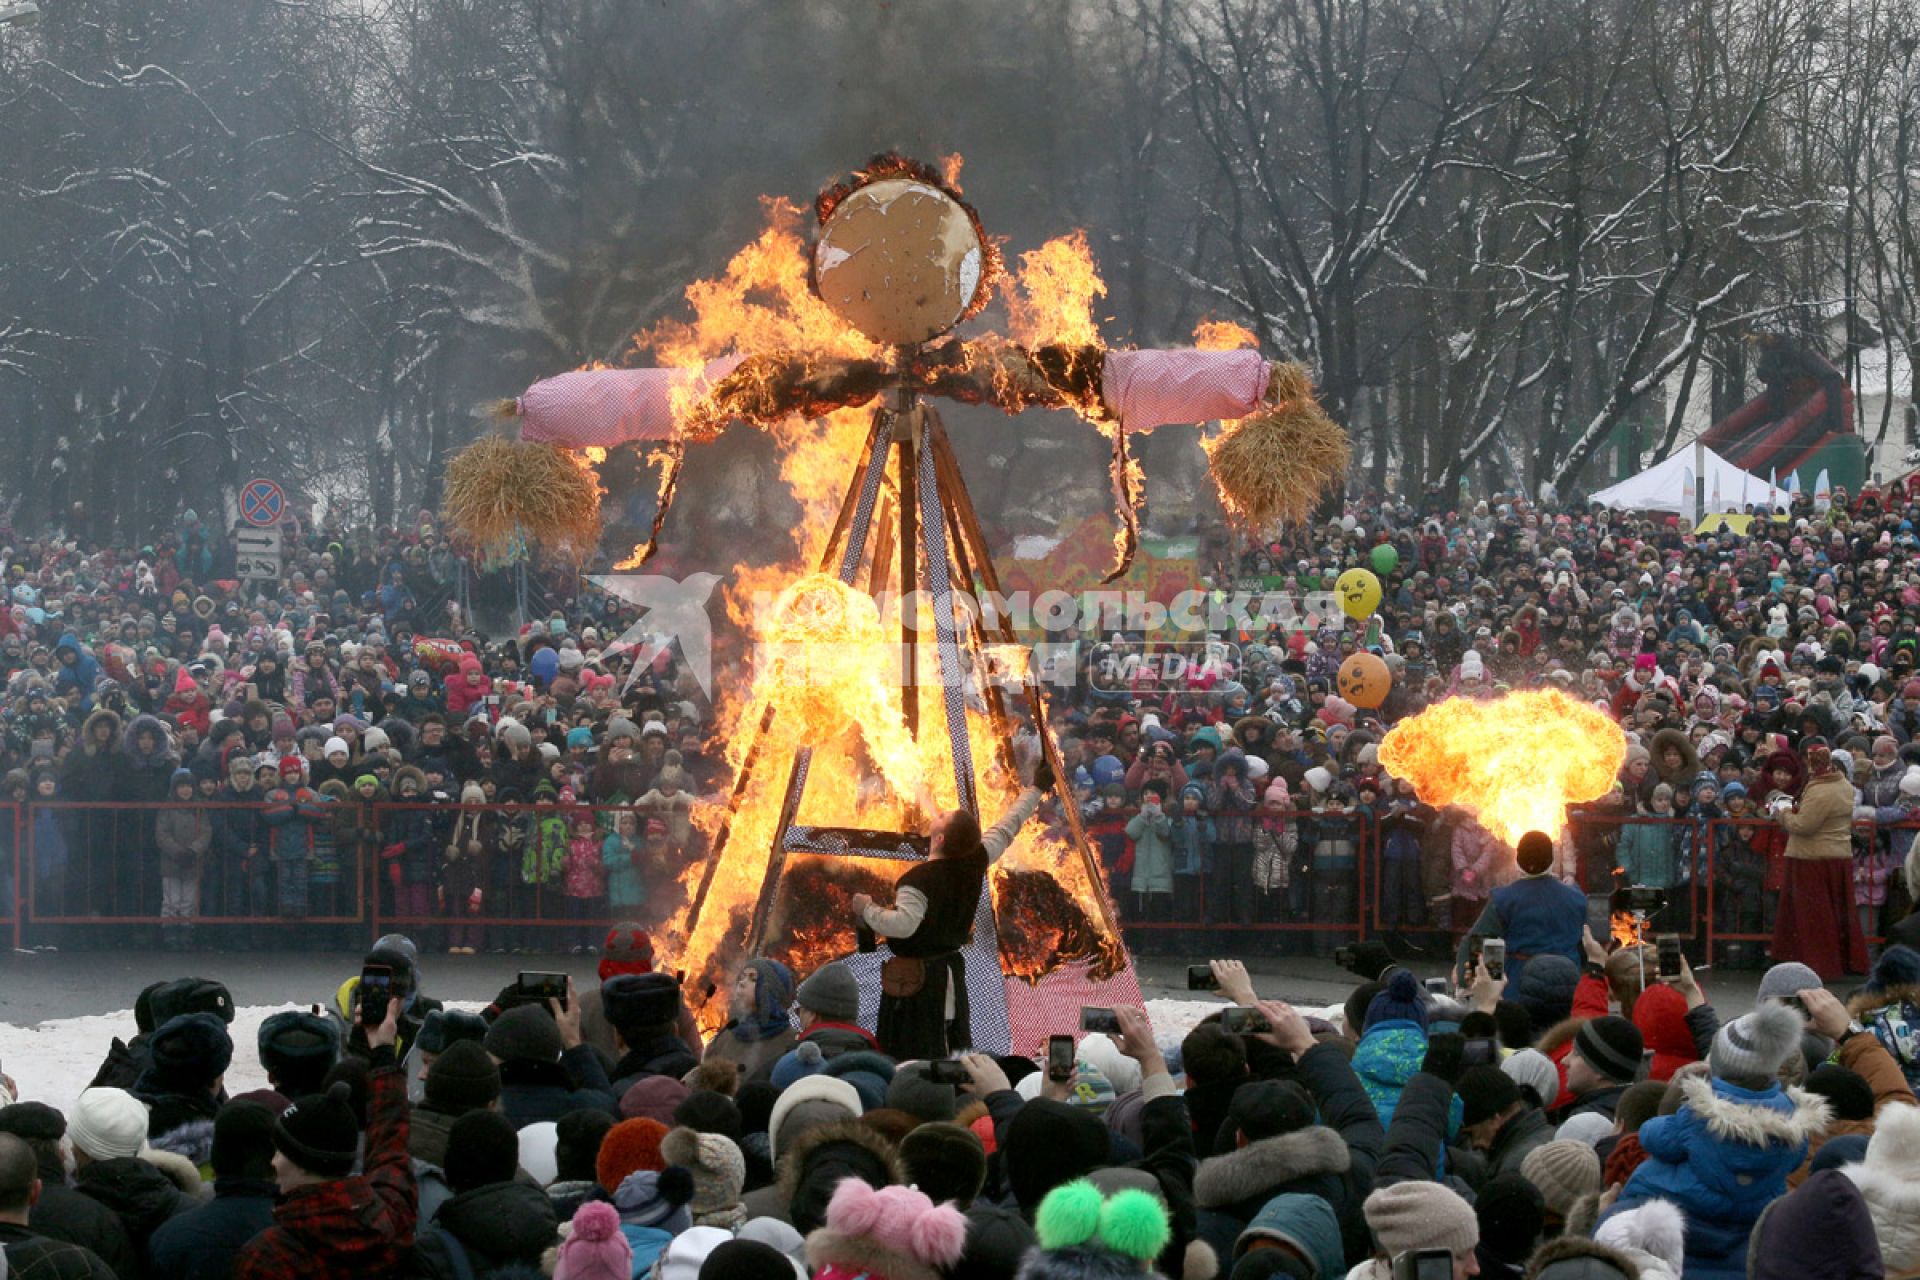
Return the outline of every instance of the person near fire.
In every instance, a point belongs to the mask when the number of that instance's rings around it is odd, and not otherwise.
[[[1032,785],[1024,788],[1000,821],[983,833],[973,812],[959,808],[937,818],[930,828],[928,859],[906,872],[896,883],[894,905],[883,908],[867,894],[855,894],[851,902],[857,921],[888,942],[894,956],[884,965],[876,1034],[885,1052],[900,1060],[944,1058],[951,1047],[973,1044],[961,949],[971,937],[976,911],[988,867],[1002,855],[1054,782],[1051,768],[1044,759],[1035,766]]]

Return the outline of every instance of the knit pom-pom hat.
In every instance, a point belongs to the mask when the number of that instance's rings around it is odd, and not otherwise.
[[[581,1206],[572,1218],[572,1232],[559,1248],[553,1280],[628,1280],[632,1272],[632,1253],[630,1244],[620,1230],[620,1215],[612,1204],[602,1201],[591,1201]]]
[[[1041,1249],[1028,1256],[1019,1273],[1019,1280],[1064,1280],[1068,1277],[1145,1275],[1173,1235],[1166,1208],[1147,1191],[1129,1188],[1106,1198],[1092,1182],[1079,1179],[1052,1190],[1041,1204],[1034,1218]]]
[[[887,1280],[938,1280],[965,1252],[968,1219],[952,1204],[935,1205],[925,1194],[911,1187],[891,1186],[875,1189],[860,1178],[848,1177],[837,1185],[826,1211],[826,1225],[807,1237],[807,1258],[817,1280],[851,1280],[859,1276],[883,1277]]]

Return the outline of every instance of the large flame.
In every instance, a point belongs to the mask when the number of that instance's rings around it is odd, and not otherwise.
[[[1422,801],[1437,805],[1457,804],[1472,810],[1490,831],[1512,847],[1526,831],[1537,830],[1557,838],[1565,823],[1565,806],[1597,799],[1609,791],[1625,759],[1626,741],[1618,725],[1602,711],[1554,689],[1513,692],[1493,701],[1451,698],[1393,727],[1379,745],[1378,762],[1393,776],[1413,782]]]

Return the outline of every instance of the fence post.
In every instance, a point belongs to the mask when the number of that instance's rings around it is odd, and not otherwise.
[[[1715,925],[1715,915],[1718,836],[1725,820],[1721,818],[1711,818],[1707,824],[1705,874],[1706,884],[1705,957],[1708,965],[1715,963],[1717,932]]]
[[[25,827],[23,820],[24,805],[12,804],[10,808],[10,817],[13,827],[12,847],[14,851],[12,947],[16,952],[22,948],[23,938],[22,924],[25,911],[23,864],[29,855],[24,839]]]
[[[366,904],[371,930],[368,946],[382,936],[380,908],[380,882],[382,869],[379,855],[380,837],[384,835],[384,804],[375,804],[370,807],[375,839],[372,845],[373,857],[365,858],[368,842],[362,840],[362,858],[366,864],[362,880],[367,895]]]

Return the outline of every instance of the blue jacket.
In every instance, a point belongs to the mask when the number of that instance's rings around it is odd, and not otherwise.
[[[220,1179],[215,1182],[213,1199],[169,1220],[154,1232],[149,1244],[151,1274],[183,1280],[228,1280],[240,1249],[257,1234],[272,1225],[277,1190],[273,1182]]]
[[[56,696],[72,692],[81,697],[83,709],[91,709],[93,694],[101,672],[100,663],[82,647],[74,635],[70,632],[61,636],[54,648],[56,664],[52,688]],[[77,660],[70,666],[57,660],[62,649],[74,652]]]
[[[618,1095],[612,1090],[599,1057],[591,1046],[579,1045],[563,1052],[558,1063],[511,1061],[502,1064],[502,1086],[499,1108],[517,1130],[542,1121],[556,1121],[572,1110],[597,1109],[618,1114]]]
[[[1506,940],[1509,981],[1516,980],[1526,958],[1549,954],[1563,956],[1578,967],[1583,963],[1582,934],[1587,922],[1587,899],[1581,891],[1548,875],[1526,877],[1495,890],[1490,903],[1501,924],[1500,936]]]
[[[1428,1048],[1428,1033],[1409,1019],[1383,1019],[1366,1030],[1353,1053],[1352,1066],[1384,1126],[1389,1126],[1403,1090],[1413,1075],[1420,1071]],[[1450,1104],[1449,1131],[1457,1130],[1464,1108],[1456,1095]]]
[[[1608,1217],[1656,1198],[1670,1200],[1686,1215],[1685,1280],[1744,1280],[1748,1242],[1755,1221],[1770,1202],[1786,1193],[1786,1177],[1804,1160],[1810,1136],[1824,1131],[1830,1117],[1823,1100],[1796,1089],[1786,1093],[1777,1083],[1762,1091],[1750,1091],[1720,1079],[1692,1078],[1681,1085],[1686,1102],[1676,1114],[1647,1120],[1638,1133],[1649,1158],[1635,1170]]]

